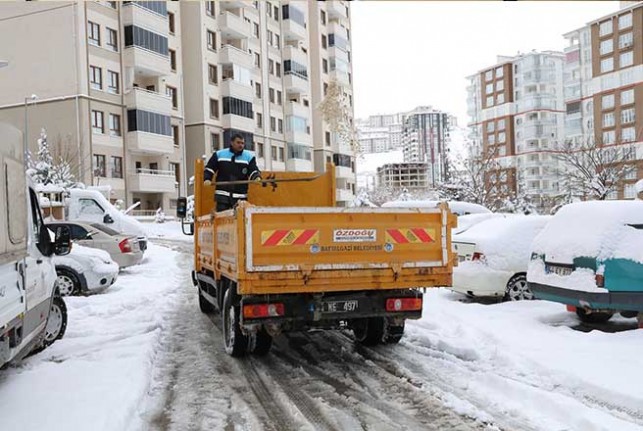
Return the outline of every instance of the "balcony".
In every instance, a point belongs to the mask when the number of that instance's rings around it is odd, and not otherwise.
[[[176,192],[176,179],[174,171],[166,171],[147,169],[139,169],[134,173],[128,174],[129,190],[132,192],[163,193],[172,193]]]
[[[245,85],[233,79],[224,79],[221,83],[221,92],[222,96],[227,96],[236,98],[244,100],[251,100],[255,97],[253,88],[249,85]]]
[[[287,93],[308,94],[310,93],[310,88],[308,80],[302,78],[300,75],[293,72],[284,72],[284,86]]]
[[[283,60],[291,60],[296,62],[302,65],[308,65],[308,56],[304,52],[297,48],[292,46],[285,46],[283,50]]]
[[[225,129],[234,129],[253,133],[252,132],[255,130],[255,121],[254,119],[231,114],[226,114],[221,116],[222,122],[222,127]]]
[[[132,2],[128,2],[122,4],[122,12],[123,26],[133,25],[139,27],[144,28],[166,37],[168,36],[169,28],[168,24],[167,13],[162,13],[162,10],[154,11],[140,5],[143,3]]]
[[[125,47],[123,54],[123,60],[125,67],[134,68],[136,75],[154,77],[169,75],[171,72],[171,66],[169,56],[159,54],[141,47],[135,46]]]
[[[336,198],[337,202],[351,202],[353,201],[355,197],[351,191],[346,189],[338,189],[340,188],[336,189]]]
[[[159,93],[143,89],[138,87],[135,87],[124,95],[125,104],[128,109],[138,109],[157,113],[165,115],[172,115],[172,102],[170,97]]]
[[[247,69],[253,69],[254,66],[252,56],[249,52],[243,50],[231,45],[223,45],[219,53],[219,62],[222,64],[236,64]]]
[[[315,169],[313,169],[312,161],[301,159],[289,158],[286,162],[286,171],[305,172],[311,172]]]
[[[346,85],[350,85],[347,72],[343,72],[340,70],[336,69],[329,72],[329,76],[331,80],[335,80],[339,83]]]
[[[153,154],[172,154],[174,151],[174,141],[172,136],[161,135],[152,133],[137,131],[132,132],[128,132],[126,136],[127,145],[127,149],[134,153]]]
[[[333,19],[329,21],[328,26],[328,33],[331,34],[335,34],[340,36],[345,39],[347,39],[347,33],[346,28],[342,26],[339,20]]]
[[[357,174],[353,173],[350,167],[340,166],[336,166],[336,177],[341,178],[354,178]]]
[[[337,0],[325,1],[326,7],[326,11],[330,20],[337,19],[347,19],[347,12],[346,7],[339,1]]]
[[[293,115],[295,116],[302,117],[310,119],[310,108],[296,102],[284,102],[284,115],[289,116]]]
[[[284,19],[282,22],[282,33],[285,41],[304,41],[307,36],[307,31],[305,27],[291,19]]]
[[[227,0],[219,2],[219,5],[222,10],[230,10],[243,9],[247,6],[249,6],[250,2],[245,0]],[[248,7],[248,11],[249,10],[255,9],[252,7]]]
[[[336,46],[330,46],[329,45],[328,50],[329,57],[339,58],[343,61],[348,63],[349,61],[348,57],[348,53],[344,50],[341,49]]]
[[[244,39],[250,37],[251,32],[250,23],[246,22],[240,17],[228,11],[221,13],[217,19],[217,22],[223,38]],[[226,2],[218,2],[220,4]]]

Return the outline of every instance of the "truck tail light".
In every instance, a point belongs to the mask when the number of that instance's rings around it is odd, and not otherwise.
[[[270,304],[249,304],[243,306],[243,314],[244,318],[254,319],[258,318],[262,318],[283,316],[285,313],[285,308],[283,303],[274,303]]]
[[[482,253],[478,252],[474,252],[472,256],[472,261],[484,261],[485,259],[485,255]]]
[[[597,273],[595,276],[596,286],[599,287],[603,288],[605,284],[605,282],[604,275],[602,274]]]
[[[132,248],[130,243],[128,239],[125,239],[120,242],[119,243],[119,247],[122,253],[127,253],[132,252]]]
[[[386,311],[392,312],[407,311],[415,311],[422,310],[422,298],[410,298],[388,298],[386,301]]]

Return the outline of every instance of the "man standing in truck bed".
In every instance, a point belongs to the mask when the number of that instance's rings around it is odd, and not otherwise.
[[[204,183],[210,186],[215,172],[217,182],[215,194],[216,207],[216,211],[221,211],[233,208],[238,200],[247,200],[248,184],[219,185],[220,182],[251,180],[261,181],[261,174],[257,166],[254,153],[244,149],[245,142],[243,136],[239,134],[232,135],[230,147],[215,152],[209,160],[206,166],[204,174]]]

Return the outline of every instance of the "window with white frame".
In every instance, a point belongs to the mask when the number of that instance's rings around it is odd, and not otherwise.
[[[634,123],[636,119],[635,110],[635,108],[627,108],[629,109],[625,109],[621,110],[621,123],[623,124]]]
[[[626,51],[628,52],[621,53],[619,57],[619,67],[621,68],[628,67],[633,65],[633,51]]]
[[[490,70],[485,73],[485,80],[487,81],[491,81],[493,78],[493,72],[494,71]]]
[[[501,93],[497,95],[496,100],[497,104],[503,104],[505,100],[504,98],[504,94],[502,93]]]
[[[89,43],[96,46],[100,46],[100,26],[96,23],[89,21],[88,22],[88,37]]]
[[[495,135],[493,134],[491,134],[487,136],[488,143],[491,145],[495,144]]]
[[[613,40],[611,39],[606,39],[608,40],[601,41],[600,44],[600,54],[603,55],[610,53],[613,51]]]
[[[497,121],[497,126],[498,130],[504,130],[505,128],[505,120],[503,119],[501,119]]]
[[[608,112],[610,113],[604,113],[603,116],[603,128],[612,127],[615,125],[615,117],[613,112]]]
[[[506,146],[500,146],[498,150],[498,156],[502,157],[506,156]]]
[[[494,89],[493,83],[490,83],[486,85],[485,90],[486,94],[490,94],[493,93]]]
[[[625,105],[634,103],[634,92],[633,88],[628,90],[622,91],[620,94],[620,101],[621,105]]]
[[[108,71],[108,92],[114,94],[118,94],[119,92],[119,74],[116,72],[112,71]]]
[[[617,190],[611,190],[607,195],[606,199],[609,200],[614,200],[618,199],[618,194]]]
[[[610,94],[608,95],[602,96],[601,102],[601,106],[603,110],[610,109],[614,107],[614,94]]]
[[[503,71],[503,67],[501,66],[496,68],[495,71],[496,78],[502,78],[504,75]]]
[[[622,159],[625,160],[635,160],[636,158],[636,147],[632,146],[628,146],[624,148],[623,149],[623,155]]]
[[[486,129],[488,133],[493,132],[495,129],[495,123],[492,121],[491,121],[487,123],[487,125]]]
[[[635,198],[637,193],[635,184],[625,184],[624,187],[624,198],[627,199],[631,199]]]
[[[93,133],[98,134],[103,134],[105,130],[104,123],[104,113],[101,111],[92,110],[92,129]]]
[[[629,13],[619,16],[618,21],[618,27],[619,29],[623,29],[628,28],[632,26],[632,12],[629,12]]]
[[[609,144],[613,144],[615,141],[615,131],[611,130],[612,131],[607,131],[603,132],[602,137],[602,143],[606,145]]]
[[[624,179],[634,180],[637,179],[637,169],[635,165],[629,165],[625,170],[625,174]]]
[[[500,91],[504,90],[504,81],[502,80],[496,82],[496,91]]]
[[[612,21],[610,18],[609,20],[602,23],[600,23],[599,30],[599,34],[600,36],[604,36],[612,33],[613,31],[613,26]]]
[[[633,34],[634,33],[630,32],[626,33],[619,36],[619,40],[618,45],[619,43],[619,49],[622,49],[633,46]]]
[[[605,73],[610,72],[614,70],[614,62],[612,57],[602,59],[600,63],[600,71],[601,73]]]
[[[494,102],[494,100],[493,96],[488,96],[486,99],[486,106],[488,107],[493,106]]]
[[[501,143],[505,143],[506,141],[506,136],[505,132],[500,132],[498,135],[498,142]]]
[[[635,129],[634,127],[627,127],[621,129],[621,142],[632,142],[636,140],[636,136]]]

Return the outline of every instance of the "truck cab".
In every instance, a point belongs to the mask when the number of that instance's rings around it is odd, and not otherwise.
[[[45,348],[64,335],[67,318],[65,303],[55,292],[56,273],[52,260],[54,254],[64,255],[69,252],[71,242],[68,228],[57,229],[55,241],[51,238],[52,232],[45,226],[34,186],[25,175],[24,156],[21,133],[13,127],[0,123],[0,165],[2,181],[0,187],[0,367],[20,359],[28,354]]]

